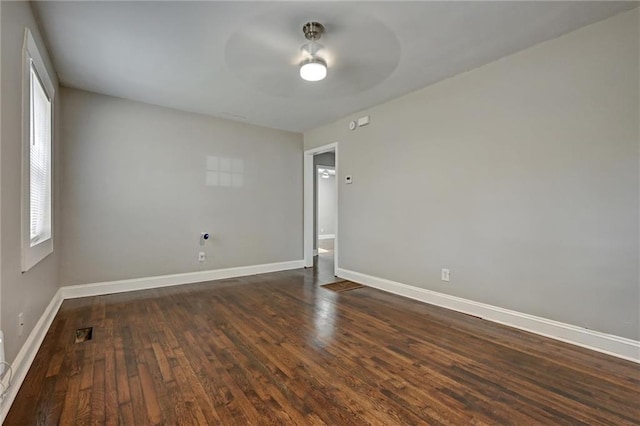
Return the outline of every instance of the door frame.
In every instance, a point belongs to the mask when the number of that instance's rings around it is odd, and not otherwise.
[[[330,152],[335,152],[336,192],[335,223],[334,258],[334,276],[338,270],[339,248],[339,223],[338,219],[339,203],[339,163],[338,142],[328,144],[304,151],[303,185],[304,203],[303,215],[304,237],[303,241],[304,263],[304,267],[313,267],[314,222],[313,221],[314,199],[315,195],[314,180],[315,169],[313,165],[313,159],[314,155]]]

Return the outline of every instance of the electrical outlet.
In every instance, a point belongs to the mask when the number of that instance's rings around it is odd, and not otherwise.
[[[199,252],[198,257],[198,261],[200,262],[204,262],[206,261],[206,257],[205,252]]]
[[[18,318],[18,336],[22,336],[23,332],[24,324],[24,313],[19,313]]]
[[[441,280],[447,282],[451,281],[450,280],[450,273],[449,269],[444,269],[444,267],[441,271]]]

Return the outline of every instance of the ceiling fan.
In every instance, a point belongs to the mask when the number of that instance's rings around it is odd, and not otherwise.
[[[300,77],[307,81],[314,82],[323,80],[327,74],[327,63],[323,57],[323,52],[324,46],[318,42],[325,30],[323,25],[317,22],[313,21],[306,24],[302,27],[305,38],[310,41],[306,43],[301,47],[302,59],[300,66]]]
[[[252,88],[282,99],[304,98],[323,99],[343,98],[368,90],[388,77],[395,69],[401,55],[401,49],[393,32],[380,21],[347,2],[294,2],[258,15],[237,28],[225,42],[225,62],[232,75]]]

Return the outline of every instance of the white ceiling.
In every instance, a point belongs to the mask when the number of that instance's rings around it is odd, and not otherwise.
[[[293,131],[304,131],[417,89],[637,6],[637,2],[403,2],[399,1],[375,2],[149,2],[76,2],[47,1],[33,3],[42,27],[61,83],[67,86],[159,105]],[[328,53],[329,73],[325,81],[315,83],[305,82],[299,78],[297,64],[300,46],[305,42],[301,27],[309,20],[317,20],[327,28],[322,40]]]

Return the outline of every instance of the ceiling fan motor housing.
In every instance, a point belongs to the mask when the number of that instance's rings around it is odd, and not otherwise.
[[[303,27],[303,31],[306,39],[314,41],[320,39],[323,33],[324,33],[324,29],[323,25],[317,22],[313,21],[306,23]]]

